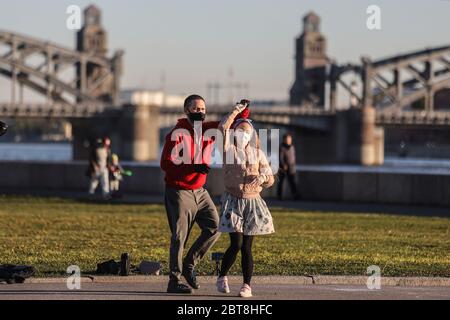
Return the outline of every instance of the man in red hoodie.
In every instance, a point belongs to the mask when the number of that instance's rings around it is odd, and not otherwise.
[[[166,137],[161,159],[161,167],[165,174],[165,205],[171,233],[170,258],[170,276],[167,292],[172,293],[184,293],[188,294],[192,292],[191,288],[181,283],[181,275],[185,278],[188,284],[195,289],[199,288],[194,269],[196,264],[214,244],[220,235],[218,231],[219,217],[215,206],[207,190],[203,188],[210,169],[211,155],[214,142],[213,138],[208,138],[203,134],[210,129],[217,129],[219,122],[205,122],[206,108],[205,101],[200,95],[191,95],[185,100],[184,107],[186,118],[179,119],[177,124]],[[183,261],[183,251],[188,239],[189,234],[195,222],[200,226],[201,233],[188,252]]]

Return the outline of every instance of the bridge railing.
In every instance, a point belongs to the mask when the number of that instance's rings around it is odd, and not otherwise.
[[[450,111],[405,111],[395,110],[397,111],[380,111],[376,113],[376,120],[377,124],[382,125],[421,125],[444,126],[450,126]]]
[[[75,106],[60,104],[33,104],[13,105],[5,103],[0,103],[0,117],[6,117],[37,118],[86,118],[98,115],[106,115],[106,111],[120,110],[110,106],[95,104],[82,104]]]
[[[283,106],[256,106],[251,108],[252,114],[289,115],[332,115],[336,113],[333,111],[326,110],[319,108],[310,108],[296,107],[281,105]],[[207,114],[225,114],[229,113],[233,110],[233,106],[207,106]],[[184,113],[182,106],[178,107],[160,107],[160,113],[167,114],[182,114]]]

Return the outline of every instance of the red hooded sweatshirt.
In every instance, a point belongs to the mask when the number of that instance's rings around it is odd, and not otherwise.
[[[160,164],[162,169],[165,173],[165,181],[167,186],[178,189],[191,190],[202,188],[206,182],[207,175],[195,172],[193,164],[205,164],[210,165],[211,161],[211,155],[214,143],[214,138],[205,138],[204,135],[207,130],[212,129],[218,129],[219,121],[209,122],[203,122],[202,127],[202,135],[198,137],[201,139],[202,152],[194,152],[194,128],[187,118],[178,119],[178,123],[166,137]]]

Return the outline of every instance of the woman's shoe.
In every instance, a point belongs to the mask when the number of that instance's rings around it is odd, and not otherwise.
[[[226,276],[222,277],[218,277],[216,285],[217,286],[217,290],[222,293],[230,293],[229,285],[228,284],[228,280]]]
[[[252,297],[252,292],[251,287],[247,284],[243,284],[239,293],[239,296],[243,298],[248,298]]]

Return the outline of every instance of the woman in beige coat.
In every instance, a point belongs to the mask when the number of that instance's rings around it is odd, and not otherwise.
[[[260,194],[263,189],[272,186],[274,182],[273,173],[264,153],[260,148],[257,133],[248,117],[250,113],[248,102],[244,101],[236,105],[232,113],[225,117],[219,126],[223,134],[224,143],[223,158],[223,164],[225,192],[221,200],[221,217],[219,225],[219,232],[229,233],[231,243],[223,258],[219,277],[217,281],[217,287],[220,292],[229,293],[227,274],[234,263],[238,252],[241,251],[244,282],[239,294],[242,297],[251,297],[252,293],[250,285],[253,269],[252,244],[255,235],[262,235],[274,233],[273,221],[269,209]]]

